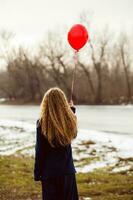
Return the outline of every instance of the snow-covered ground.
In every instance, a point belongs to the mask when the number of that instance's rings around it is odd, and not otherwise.
[[[93,156],[99,158],[84,166],[77,168],[78,171],[83,172],[93,171],[94,169],[109,166],[114,166],[119,163],[122,159],[127,161],[124,166],[117,166],[117,170],[116,168],[113,169],[114,173],[115,171],[119,171],[129,169],[133,166],[133,137],[131,136],[122,135],[118,134],[118,135],[113,133],[90,130],[79,130],[77,139],[73,142],[73,148],[78,147],[79,147],[81,151],[77,154],[74,153],[74,158],[76,158],[80,163],[80,159],[91,157],[93,158]],[[88,145],[82,145],[86,143],[86,141],[92,141],[93,143],[87,146]]]
[[[93,171],[94,169],[108,166],[112,166],[114,172],[129,169],[133,166],[133,125],[132,127],[133,108],[132,106],[128,107],[123,106],[119,107],[104,106],[100,107],[94,106],[77,106],[78,128],[78,134],[76,139],[72,143],[73,153],[73,157],[75,161],[76,170],[79,172],[86,172]],[[0,155],[9,155],[14,154],[19,152],[23,154],[34,155],[34,144],[35,146],[36,128],[35,123],[38,116],[39,108],[38,106],[12,106],[0,105]],[[89,158],[92,158],[88,161],[85,161]],[[84,163],[84,165],[82,162],[84,158]]]

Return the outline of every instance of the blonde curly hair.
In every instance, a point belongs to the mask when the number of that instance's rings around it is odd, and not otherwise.
[[[64,145],[70,144],[73,139],[77,136],[77,120],[76,116],[71,109],[66,97],[64,93],[61,89],[57,87],[52,87],[54,88],[50,88],[44,95],[43,99],[41,103],[41,110],[40,115],[39,122],[41,126],[41,133],[45,136],[52,147],[55,147],[57,145],[66,146]],[[56,140],[56,144],[55,142]]]

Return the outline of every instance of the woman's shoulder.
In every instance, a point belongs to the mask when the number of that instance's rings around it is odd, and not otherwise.
[[[42,133],[41,128],[40,119],[37,119],[36,122],[37,133],[38,137],[42,139],[42,141],[46,140],[46,138]]]
[[[41,136],[41,126],[40,119],[37,119],[36,122],[36,127],[37,131]]]

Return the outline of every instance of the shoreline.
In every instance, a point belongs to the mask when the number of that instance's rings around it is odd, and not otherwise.
[[[40,102],[33,102],[22,100],[11,100],[13,101],[9,100],[1,100],[0,98],[0,105],[39,105],[41,104],[41,100]],[[128,102],[130,103],[122,102],[124,103],[119,103],[115,104],[114,102],[114,104],[112,103],[108,104],[110,103],[101,104],[103,103],[97,104],[89,104],[83,103],[77,104],[75,105],[81,106],[79,105],[88,106],[129,106],[129,105],[133,106],[133,103]]]
[[[132,170],[133,162],[133,137],[131,136],[119,135],[111,133],[107,133],[98,131],[80,129],[77,134],[77,138],[72,141],[72,146],[73,156],[75,164],[76,169],[79,173],[81,172],[85,173],[92,172],[96,169],[104,168],[109,166],[113,173],[114,172],[121,172],[126,170],[124,169]],[[34,156],[35,138],[34,131],[34,127],[26,124],[22,129],[21,122],[17,122],[16,127],[9,126],[10,133],[9,135],[8,126],[5,130],[4,126],[0,126],[1,129],[0,134],[1,138],[0,151],[0,155],[7,156],[18,154],[25,156],[30,156],[30,157]],[[6,141],[7,142],[2,145],[2,141]]]

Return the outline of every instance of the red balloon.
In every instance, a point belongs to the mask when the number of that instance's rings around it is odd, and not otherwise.
[[[80,24],[77,24],[73,26],[72,27],[68,33],[68,41],[72,48],[78,51],[80,49],[84,46],[89,38],[88,32],[87,30],[84,26]]]

